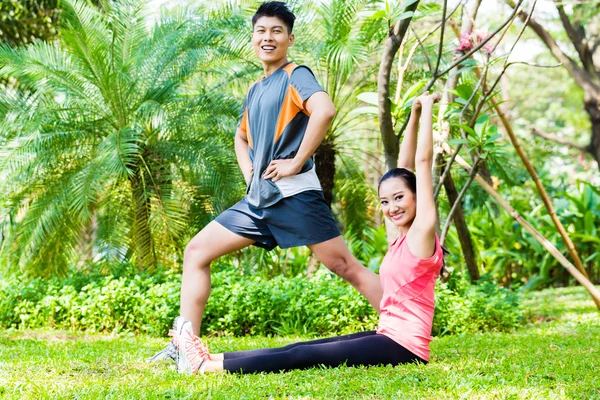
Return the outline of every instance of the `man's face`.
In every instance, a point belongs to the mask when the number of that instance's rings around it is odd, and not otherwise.
[[[263,62],[268,64],[277,62],[286,57],[287,53],[288,47],[292,45],[294,41],[294,35],[288,33],[288,29],[280,18],[263,16],[256,21],[252,35],[252,42],[254,50],[258,58]]]

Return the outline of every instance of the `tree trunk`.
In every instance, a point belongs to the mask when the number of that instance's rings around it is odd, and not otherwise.
[[[132,233],[132,243],[135,249],[136,264],[140,270],[149,268],[153,268],[156,264],[156,255],[152,236],[149,224],[150,210],[150,205],[146,195],[147,194],[144,185],[144,181],[143,172],[138,170],[137,174],[130,178],[130,182],[132,191],[132,201],[134,205],[134,217]]]
[[[325,138],[316,151],[314,156],[316,172],[321,184],[324,197],[330,209],[332,204],[335,173],[335,162],[336,150],[334,142],[330,138]]]
[[[466,194],[466,193],[474,178],[474,176],[477,172],[480,160],[478,157],[474,163],[472,171],[467,181],[461,190],[454,202],[447,216],[446,221],[442,230],[440,237],[440,242],[442,246],[444,246],[448,231],[453,220],[454,215],[460,206],[462,208],[462,200]]]
[[[79,255],[79,259],[77,263],[77,268],[80,269],[84,267],[88,262],[93,262],[95,254],[94,249],[94,244],[96,246],[98,225],[97,222],[97,211],[95,208],[92,212],[92,216],[90,220],[86,225],[82,227],[82,234],[81,239],[77,246],[77,251]]]
[[[471,281],[475,281],[480,279],[480,275],[475,255],[475,252],[471,236],[466,223],[462,207],[459,203],[454,215],[453,219],[456,228],[467,268]],[[443,182],[451,207],[454,205],[458,197],[458,193],[450,171]]]
[[[384,148],[385,162],[387,170],[397,167],[399,152],[399,139],[394,130],[394,126],[391,113],[390,90],[391,72],[395,56],[402,43],[407,30],[413,17],[409,17],[396,22],[390,30],[389,35],[385,42],[383,54],[378,75],[378,112],[379,124],[382,141]],[[406,12],[413,12],[418,8],[419,1],[417,0],[405,9]]]
[[[598,100],[597,98],[592,98],[585,101],[584,105],[585,109],[588,114],[590,118],[592,131],[589,145],[588,145],[586,150],[593,156],[597,163],[599,170],[600,168],[600,112]]]

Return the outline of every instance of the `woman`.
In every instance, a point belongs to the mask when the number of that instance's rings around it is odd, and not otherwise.
[[[425,93],[414,101],[408,128],[400,153],[400,165],[405,168],[393,168],[380,179],[379,194],[383,214],[398,228],[399,236],[390,246],[380,268],[380,278],[383,290],[378,330],[294,344],[280,348],[264,349],[209,355],[207,347],[194,335],[190,321],[182,321],[181,326],[173,335],[179,349],[178,370],[187,374],[223,371],[242,373],[275,372],[321,366],[335,367],[344,364],[348,366],[397,364],[429,361],[432,322],[434,310],[434,286],[443,263],[443,252],[435,232],[436,217],[431,172],[433,153],[432,124],[433,103],[439,101],[439,95]],[[419,116],[421,127],[417,144],[417,131]],[[416,175],[408,169],[416,164]]]

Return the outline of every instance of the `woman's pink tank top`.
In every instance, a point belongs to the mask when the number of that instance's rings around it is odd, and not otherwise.
[[[387,336],[424,360],[429,361],[430,351],[429,344],[432,339],[431,333],[434,310],[434,290],[436,279],[439,275],[443,262],[443,253],[437,235],[434,255],[426,259],[417,258],[411,252],[406,241],[406,235],[392,243],[380,266],[380,277],[383,289],[383,295],[380,305],[380,318],[377,333]]]

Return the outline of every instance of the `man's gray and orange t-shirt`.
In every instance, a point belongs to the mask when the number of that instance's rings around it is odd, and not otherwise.
[[[276,182],[264,179],[263,174],[272,160],[294,159],[304,137],[310,115],[304,107],[305,101],[315,93],[324,90],[319,84],[310,69],[289,62],[270,75],[254,83],[250,88],[245,100],[238,128],[246,133],[249,147],[249,154],[254,171],[247,188],[246,197],[249,204],[256,208],[269,207],[285,197],[289,197],[301,192],[311,190],[322,190],[316,174],[312,157],[305,163],[297,175],[283,178]]]

